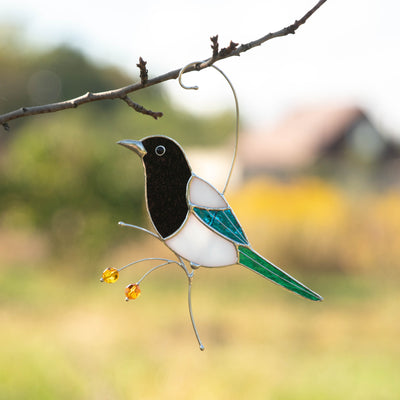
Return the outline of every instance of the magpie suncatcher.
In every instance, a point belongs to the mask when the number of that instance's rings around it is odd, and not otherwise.
[[[253,250],[233,212],[222,194],[210,184],[193,173],[182,149],[177,142],[165,136],[149,136],[139,141],[126,139],[117,143],[132,150],[141,157],[145,169],[146,191],[146,203],[151,221],[160,238],[177,255],[189,261],[192,267],[219,267],[237,264],[243,265],[264,277],[310,300],[321,301],[322,297],[277,267]]]

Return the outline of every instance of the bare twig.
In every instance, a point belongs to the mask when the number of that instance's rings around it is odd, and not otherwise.
[[[164,115],[163,114],[162,112],[156,112],[149,110],[146,109],[142,106],[134,102],[127,96],[120,98],[124,101],[131,107],[136,111],[145,115],[149,115],[153,117],[156,120]]]
[[[238,43],[234,43],[232,40],[227,48],[225,48],[221,49],[217,56],[217,58],[221,59],[222,58],[226,58],[228,57],[237,49]]]
[[[238,55],[243,52],[247,51],[257,46],[259,46],[265,42],[274,38],[279,37],[285,36],[291,34],[295,34],[296,30],[308,20],[327,0],[321,0],[310,10],[299,20],[297,20],[292,24],[284,28],[279,31],[272,33],[270,33],[259,39],[248,43],[247,44],[243,44],[238,48],[230,55]]]
[[[146,84],[146,83],[148,80],[148,71],[146,67],[147,62],[142,59],[142,57],[139,57],[139,62],[137,65],[140,71],[140,76],[142,85]]]
[[[210,39],[212,43],[211,47],[213,51],[212,56],[212,58],[216,58],[218,56],[219,50],[218,35],[216,35],[210,38]]]
[[[151,116],[155,118],[162,116],[162,113],[156,113],[145,109],[127,97],[128,94],[159,83],[178,78],[181,68],[166,73],[149,80],[147,76],[146,62],[140,58],[138,66],[140,70],[141,81],[118,89],[95,93],[89,92],[77,98],[56,103],[39,106],[27,107],[23,107],[0,116],[0,123],[5,129],[9,129],[8,122],[15,119],[45,113],[49,113],[71,108],[75,108],[83,104],[91,102],[109,99],[121,99],[137,111]],[[295,21],[294,23],[278,31],[266,35],[254,41],[239,46],[232,41],[228,47],[218,51],[218,36],[211,38],[213,52],[211,57],[187,69],[184,73],[196,70],[199,71],[209,67],[217,61],[233,56],[237,56],[274,38],[281,37],[292,34],[312,16],[327,0],[319,0],[317,4],[300,19]]]

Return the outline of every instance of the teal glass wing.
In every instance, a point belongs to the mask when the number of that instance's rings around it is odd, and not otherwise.
[[[215,231],[221,235],[239,244],[248,244],[248,241],[241,227],[232,212],[229,208],[220,210],[208,209],[197,207],[193,207],[193,210],[199,219]]]

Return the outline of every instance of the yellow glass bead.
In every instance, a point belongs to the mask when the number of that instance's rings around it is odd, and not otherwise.
[[[104,282],[109,283],[113,283],[117,281],[119,277],[119,273],[118,270],[112,267],[108,267],[110,268],[105,269],[102,275],[101,281]]]
[[[133,300],[140,296],[141,291],[138,284],[129,284],[125,289],[126,300]]]

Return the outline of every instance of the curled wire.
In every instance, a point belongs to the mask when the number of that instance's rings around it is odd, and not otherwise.
[[[230,181],[232,175],[233,169],[237,157],[239,134],[239,122],[240,120],[239,107],[237,95],[233,85],[225,73],[219,68],[214,65],[209,65],[220,73],[225,79],[228,83],[232,91],[235,102],[236,119],[235,138],[234,152],[233,153],[231,164],[224,187],[221,193],[224,195]],[[196,65],[198,65],[202,62],[191,62],[181,69],[178,77],[178,81],[181,87],[187,90],[197,90],[200,88],[197,86],[187,86],[182,83],[182,76],[186,71],[189,68]]]

